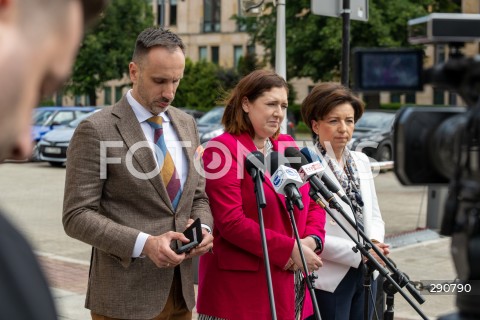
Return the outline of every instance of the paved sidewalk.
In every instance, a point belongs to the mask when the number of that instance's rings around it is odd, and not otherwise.
[[[386,225],[387,238],[386,242],[392,241],[392,252],[390,257],[396,264],[398,269],[406,274],[412,281],[429,280],[454,280],[455,272],[450,253],[450,238],[440,238],[435,232],[426,233],[437,235],[433,240],[425,240],[424,224],[426,211],[426,187],[405,187],[400,185],[392,172],[378,174],[375,180],[380,205]],[[54,291],[62,319],[70,319],[75,320],[88,319],[89,313],[83,307],[85,295],[69,289],[70,279],[58,286],[59,290]],[[406,294],[430,320],[455,310],[455,297],[451,295],[424,295],[426,302],[422,305],[418,305],[417,301],[404,289]],[[394,298],[395,302],[394,313],[395,319],[404,320],[422,319],[401,294],[397,293]],[[80,264],[79,268],[81,275],[74,273],[78,283],[73,288],[86,284],[86,279],[88,275],[88,267]],[[45,259],[52,270],[65,269],[68,273],[72,265],[71,263],[57,262],[53,259]],[[53,277],[62,277],[61,272],[54,272]],[[62,281],[52,279],[52,283],[58,283]]]
[[[27,237],[35,248],[51,285],[61,319],[81,320],[90,319],[89,312],[84,307],[84,302],[88,275],[90,252],[89,246],[65,235],[61,221],[62,204],[65,174],[65,168],[52,168],[46,163],[29,163],[21,164],[7,163],[0,165],[0,204],[10,218]],[[387,242],[397,245],[401,236],[421,234],[417,230],[425,227],[427,202],[426,197],[427,187],[405,187],[400,184],[392,171],[378,175],[375,179],[376,188],[381,211],[386,224]],[[392,251],[391,257],[399,269],[408,275],[412,281],[425,280],[452,280],[456,277],[449,251],[450,247],[450,238],[437,238],[428,240],[423,232],[421,237],[410,237],[410,242],[404,242]],[[439,296],[425,295],[426,302],[421,306],[421,310],[431,319],[455,310],[454,296]],[[400,294],[395,294],[395,319],[421,319]]]
[[[80,320],[89,319],[89,312],[83,307],[85,298],[86,286],[88,275],[88,267],[83,263],[77,263],[59,260],[54,257],[39,256],[40,261],[45,269],[48,278],[51,283],[60,318],[66,320]],[[407,274],[412,281],[425,280],[453,280],[455,272],[449,254],[450,239],[442,238],[399,248],[393,250],[391,257],[395,262],[399,270]],[[448,295],[423,295],[426,301],[420,308],[429,319],[434,319],[441,315],[452,312],[454,308],[454,296]],[[404,320],[422,319],[398,292],[395,296],[395,306],[394,311],[395,319]],[[416,305],[418,303],[409,295],[408,290],[403,290]]]

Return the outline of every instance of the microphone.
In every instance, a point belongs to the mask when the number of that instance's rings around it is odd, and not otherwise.
[[[302,196],[297,188],[303,185],[303,182],[299,175],[297,171],[288,166],[288,161],[285,159],[280,159],[278,152],[274,151],[270,153],[270,172],[274,172],[271,177],[271,181],[273,185],[276,192],[285,195],[287,199],[296,205],[300,210],[304,208],[302,201]],[[280,164],[278,160],[282,160],[281,161],[286,164]]]
[[[321,162],[317,161],[310,163],[308,161],[302,153],[297,149],[293,147],[287,147],[285,150],[285,156],[291,159],[295,159],[295,161],[291,161],[291,167],[298,171],[299,175],[303,182],[309,182],[311,186],[315,193],[319,192],[325,200],[335,208],[338,209],[339,205],[337,201],[334,197],[332,192],[321,182],[317,175],[318,173],[322,173],[326,169],[319,163]],[[301,161],[296,161],[299,159]]]
[[[344,202],[350,206],[352,206],[350,200],[346,195],[343,189],[338,187],[329,177],[322,172],[321,177],[321,179],[328,189],[333,193],[337,194],[343,202]],[[317,155],[318,154],[307,147],[303,147],[300,152],[304,155],[307,161],[307,162],[311,163],[316,161],[320,162],[320,157]]]
[[[263,187],[265,165],[264,162],[264,155],[259,151],[254,151],[246,156],[245,163],[245,168],[248,173],[252,178],[255,185],[254,192],[255,190],[257,201],[257,205],[261,208],[266,208],[266,200]]]
[[[264,154],[259,151],[254,151],[252,152],[246,156],[245,162],[245,166],[247,171],[252,178],[255,179],[255,178],[258,173],[261,177],[263,182],[264,178],[263,173],[265,169],[264,158]]]

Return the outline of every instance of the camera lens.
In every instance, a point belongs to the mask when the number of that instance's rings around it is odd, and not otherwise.
[[[429,152],[432,163],[438,173],[449,179],[453,177],[456,166],[456,164],[461,153],[461,134],[464,130],[467,119],[465,112],[451,117],[443,121],[432,134],[431,143],[429,146]]]

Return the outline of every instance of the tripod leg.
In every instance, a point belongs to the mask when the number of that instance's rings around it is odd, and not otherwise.
[[[387,308],[384,313],[384,320],[393,320],[394,318],[394,295],[392,294],[387,294],[386,299],[386,304]]]
[[[375,307],[376,313],[376,317],[373,318],[378,320],[382,319],[379,316],[383,315],[385,311],[385,293],[383,290],[383,283],[385,280],[383,276],[379,275],[375,281],[376,283]]]

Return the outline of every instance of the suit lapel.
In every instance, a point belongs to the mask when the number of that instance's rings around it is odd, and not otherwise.
[[[140,142],[143,143],[147,141],[139,123],[134,113],[125,96],[120,101],[111,112],[119,117],[119,121],[116,124],[120,134],[122,137],[129,150],[134,150],[133,157],[141,168],[144,174],[148,174],[154,170],[158,170],[156,161],[150,148],[146,147],[139,148],[136,144]],[[173,212],[173,209],[165,187],[159,174],[149,179],[162,199],[170,208]]]

